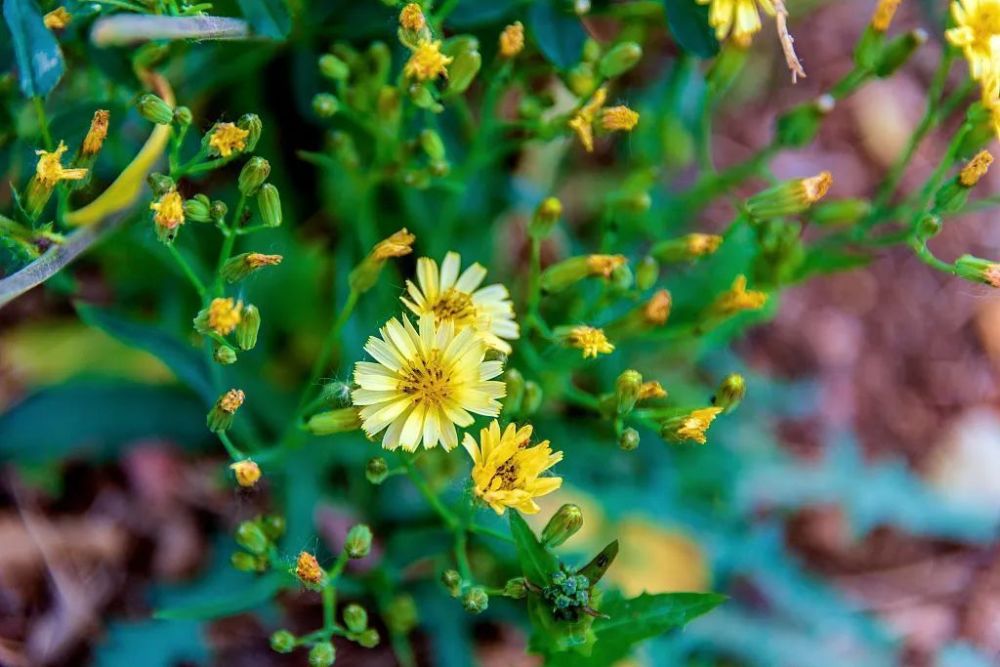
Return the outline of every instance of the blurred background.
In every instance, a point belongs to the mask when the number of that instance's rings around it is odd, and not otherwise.
[[[713,428],[708,447],[669,449],[650,434],[632,457],[609,450],[569,408],[544,415],[537,429],[569,452],[560,470],[568,486],[550,498],[542,517],[564,502],[578,502],[586,513],[585,531],[566,546],[571,553],[589,553],[616,535],[624,547],[607,580],[628,593],[715,589],[731,600],[677,634],[652,641],[634,658],[634,665],[901,665],[953,667],[1000,664],[1000,395],[1000,298],[982,288],[933,272],[902,248],[884,251],[871,264],[785,290],[772,318],[727,341],[685,350],[638,351],[673,393],[695,393],[732,370],[746,374],[750,393],[739,411]],[[224,479],[224,453],[203,428],[204,408],[160,358],[126,341],[143,335],[95,313],[81,319],[78,304],[123,305],[152,324],[184,326],[193,308],[145,223],[121,231],[62,274],[0,310],[0,665],[301,665],[268,649],[267,638],[283,619],[307,624],[320,616],[318,595],[288,592],[221,620],[150,618],[155,609],[218,604],[235,588],[253,596],[256,584],[228,566],[232,528],[239,520],[274,507],[270,494],[237,491]],[[253,283],[271,349],[283,350],[279,361],[244,371],[278,386],[292,387],[320,345],[320,307],[356,253],[337,175],[304,163],[295,150],[322,150],[325,130],[308,106],[317,89],[316,55],[337,39],[392,41],[395,14],[378,3],[333,3],[314,12],[315,25],[286,46],[191,45],[166,73],[202,124],[254,110],[265,119],[261,153],[270,160],[291,221],[269,235],[261,251],[285,254],[283,266]],[[923,110],[925,90],[938,60],[945,2],[904,2],[893,28],[926,27],[931,40],[897,76],[870,84],[831,113],[812,147],[779,155],[772,168],[779,179],[830,169],[835,179],[831,197],[866,196],[904,145]],[[815,98],[851,68],[851,50],[871,15],[873,0],[790,2],[797,47],[809,77],[791,86],[770,24],[756,40],[748,70],[726,100],[712,141],[719,165],[734,164],[770,140],[774,117],[795,104]],[[455,239],[434,239],[413,222],[386,222],[380,232],[416,226],[418,253],[455,247],[504,276],[517,273],[524,257],[522,229],[533,202],[551,186],[567,207],[569,230],[586,218],[586,192],[612,160],[601,150],[556,180],[535,153],[512,156],[502,167],[505,187],[491,194],[489,173],[468,186],[483,195],[478,215],[490,224],[490,248],[470,220]],[[524,655],[525,631],[503,607],[486,619],[466,617],[439,589],[426,582],[411,588],[422,621],[413,642],[420,664],[533,665]],[[337,543],[372,493],[353,488],[372,446],[359,439],[322,445],[320,479],[303,477],[287,511],[306,516],[287,553]],[[982,213],[950,222],[934,244],[938,255],[1000,257],[1000,227]],[[647,38],[645,60],[618,94],[635,106],[678,57],[666,29]],[[353,353],[387,307],[372,303],[348,326],[339,379],[346,379]],[[950,138],[943,132],[926,142],[903,184],[920,184]],[[29,163],[29,147],[6,146],[0,199]],[[389,647],[364,653],[345,645],[337,664],[396,665]],[[500,2],[495,18],[459,26],[495,43],[495,23],[518,4]],[[133,137],[144,131],[122,94],[111,113]],[[706,211],[700,231],[721,230],[732,211],[724,204]],[[403,483],[383,486],[380,504],[417,502]],[[68,104],[52,118],[57,127],[78,128],[82,110]],[[379,553],[400,553],[399,536],[377,531]],[[285,414],[278,398],[259,418],[264,424]],[[672,357],[696,353],[697,367],[677,370]],[[116,55],[82,54],[113,70]],[[595,37],[613,29],[600,21],[584,22]],[[669,216],[667,204],[654,199],[653,217]],[[635,155],[627,144],[618,162],[628,166]],[[997,170],[979,188],[997,191]],[[383,285],[388,304],[401,284]]]

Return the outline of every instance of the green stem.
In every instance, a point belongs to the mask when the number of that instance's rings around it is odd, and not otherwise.
[[[332,324],[327,334],[320,352],[317,356],[311,369],[309,378],[301,395],[295,413],[293,424],[297,424],[307,406],[308,395],[314,386],[318,384],[321,376],[327,367],[338,342],[341,331],[353,312],[360,296],[356,290],[350,290],[348,297],[335,320]]]
[[[468,559],[467,544],[467,532],[463,529],[457,529],[455,533],[454,549],[457,567],[460,575],[464,580],[471,581],[472,577],[471,567]]]
[[[46,150],[51,151],[54,147],[45,110],[44,105],[44,100],[37,96],[32,98],[35,111],[37,116],[42,137]]]
[[[198,294],[204,307],[206,303],[208,294],[207,289],[204,284],[198,277],[189,263],[175,246],[173,243],[166,244],[168,250],[179,266]]]
[[[459,520],[451,510],[447,508],[416,468],[408,456],[404,455],[402,461],[407,473],[414,485],[432,508],[441,518],[448,528],[450,530],[456,533],[464,531]]]
[[[468,523],[466,528],[470,533],[487,536],[503,541],[512,543],[513,539],[510,535],[487,527],[472,523]]]
[[[237,205],[233,219],[226,231],[217,264],[215,279],[212,292],[218,296],[222,296],[223,292],[223,280],[222,271],[225,264],[231,256],[237,236],[237,231],[240,225],[242,216],[245,208],[247,199],[246,195],[241,194]]]
[[[235,445],[231,440],[226,432],[220,432],[217,434],[230,457],[234,462],[243,460],[247,458],[245,454],[240,450]]]

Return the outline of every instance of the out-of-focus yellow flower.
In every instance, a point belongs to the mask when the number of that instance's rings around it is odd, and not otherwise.
[[[426,25],[426,20],[420,5],[414,2],[411,2],[404,6],[399,15],[399,23],[401,27],[407,30],[415,32],[422,30]]]
[[[259,480],[261,476],[261,471],[258,465],[251,460],[247,459],[231,464],[230,467],[233,471],[238,484],[242,487],[247,488],[253,487]]]
[[[410,233],[405,227],[376,244],[372,251],[374,258],[378,260],[386,260],[391,258],[404,256],[412,252],[412,245],[415,240],[415,235]]]
[[[518,21],[505,27],[499,38],[499,47],[501,56],[508,59],[517,56],[522,50],[524,46],[524,28],[522,22]]]
[[[738,275],[734,281],[730,289],[720,295],[710,307],[710,314],[721,317],[727,317],[742,311],[761,309],[767,300],[767,293],[746,289],[746,276]]]
[[[647,323],[659,326],[665,324],[668,319],[671,310],[672,300],[670,292],[664,289],[656,292],[645,305],[643,310],[643,314]]]
[[[615,528],[621,547],[614,567],[610,568],[604,580],[621,589],[629,598],[645,592],[652,593],[705,591],[709,584],[709,571],[704,554],[698,544],[683,533],[670,530],[640,517],[630,516],[622,519]]]
[[[638,113],[626,106],[621,105],[603,109],[601,116],[601,124],[603,129],[609,131],[620,131],[631,132],[638,123],[640,117]]]
[[[587,267],[591,275],[596,276],[601,276],[605,278],[610,278],[615,269],[626,264],[628,260],[622,255],[611,255],[596,254],[587,256]]]
[[[65,7],[61,6],[44,15],[43,21],[45,26],[50,29],[64,29],[69,25],[72,19],[72,15],[67,11]]]
[[[720,407],[707,407],[693,410],[689,413],[666,420],[661,427],[661,434],[664,438],[676,442],[692,441],[704,445],[707,441],[707,431],[717,416],[724,410]]]
[[[240,322],[242,318],[242,302],[229,298],[214,298],[207,309],[208,328],[218,334],[224,336],[232,332]]]
[[[222,157],[229,157],[235,152],[243,151],[246,147],[246,141],[250,131],[242,129],[235,124],[226,122],[216,124],[210,135],[209,142],[210,148],[217,154]]]
[[[771,16],[775,16],[775,7],[771,0],[697,0],[698,4],[710,4],[709,15],[709,24],[715,29],[717,38],[721,41],[731,34],[734,40],[741,44],[748,44],[756,33],[760,31],[762,25],[759,17],[758,6]]]
[[[667,396],[667,392],[658,381],[645,381],[640,387],[638,398],[639,401],[665,397]]]
[[[582,325],[570,329],[566,337],[567,343],[572,347],[581,349],[584,358],[595,358],[600,354],[610,354],[615,350],[614,345],[610,343],[602,329]]]
[[[452,57],[444,55],[440,50],[441,41],[422,40],[412,52],[410,57],[404,66],[404,75],[408,78],[420,81],[426,81],[435,79],[439,76],[447,77],[447,65],[453,61]]]
[[[526,425],[519,429],[515,424],[508,424],[502,434],[497,420],[493,420],[489,427],[481,429],[479,443],[467,432],[464,437],[463,444],[473,460],[472,478],[476,495],[488,504],[496,513],[502,515],[509,506],[525,514],[538,514],[539,508],[534,499],[551,493],[561,486],[563,478],[541,475],[563,458],[562,452],[553,452],[547,440],[529,447],[533,427]]]
[[[885,33],[889,28],[897,10],[901,0],[879,0],[878,4],[871,20],[871,26],[874,31],[881,33]]]
[[[992,154],[987,150],[982,150],[975,156],[964,166],[959,175],[959,181],[962,186],[969,188],[973,187],[985,176],[994,160]]]
[[[603,86],[596,91],[588,102],[568,121],[568,125],[577,135],[586,152],[593,152],[593,124],[597,113],[603,106],[607,98],[607,88]]]
[[[97,110],[94,114],[90,127],[81,147],[81,155],[88,156],[96,155],[101,149],[108,132],[110,113],[108,110]]]
[[[1000,0],[954,0],[951,4],[951,13],[956,27],[946,30],[946,38],[952,44],[962,49],[969,66],[971,78],[981,81],[993,65],[993,41],[1000,33]]]
[[[324,573],[315,556],[307,552],[303,551],[298,555],[295,572],[299,580],[306,584],[315,585],[320,583],[324,577]]]

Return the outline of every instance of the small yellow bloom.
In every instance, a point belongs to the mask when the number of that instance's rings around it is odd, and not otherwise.
[[[661,435],[670,440],[677,442],[693,441],[699,444],[705,444],[707,440],[706,434],[713,421],[722,411],[722,407],[708,407],[694,410],[685,415],[667,420],[662,426]]]
[[[258,465],[251,460],[247,459],[231,464],[230,467],[233,471],[238,484],[242,487],[247,488],[253,487],[259,480],[261,476],[261,471]]]
[[[97,110],[94,114],[90,127],[82,145],[81,154],[85,156],[91,156],[97,154],[101,149],[108,132],[110,112],[107,110]]]
[[[642,383],[639,391],[638,400],[648,400],[658,398],[662,398],[667,396],[667,392],[658,381],[647,381]]]
[[[730,289],[726,292],[722,293],[710,307],[709,312],[714,316],[726,317],[747,310],[756,310],[762,308],[767,300],[767,294],[760,291],[746,290],[746,280],[745,275],[739,275],[734,281]]]
[[[609,354],[615,350],[614,345],[609,342],[603,330],[599,328],[582,325],[573,328],[569,331],[566,340],[569,345],[582,350],[584,358],[595,358],[600,354]]]
[[[252,269],[257,269],[266,266],[272,266],[280,264],[283,259],[283,255],[270,255],[252,252],[246,256],[245,261],[248,267]]]
[[[474,494],[485,502],[499,515],[503,515],[507,508],[513,508],[525,514],[536,514],[540,509],[534,499],[552,493],[562,485],[562,478],[542,474],[564,458],[562,452],[553,452],[547,440],[529,447],[533,427],[526,425],[519,429],[513,422],[502,432],[495,418],[488,427],[481,429],[478,445],[473,435],[466,433],[462,444],[471,456],[473,463],[472,475]]]
[[[231,389],[218,399],[218,403],[219,409],[229,414],[235,414],[237,410],[241,407],[245,399],[245,393],[239,389]]]
[[[607,97],[607,88],[603,86],[598,89],[587,103],[569,120],[568,125],[577,135],[586,152],[593,152],[593,124],[597,113],[603,106]]]
[[[606,255],[596,254],[587,256],[587,266],[591,275],[596,276],[602,276],[605,278],[610,278],[614,270],[619,267],[627,264],[627,259],[622,255]]]
[[[522,22],[518,21],[505,27],[499,38],[499,47],[502,58],[514,58],[523,50],[524,44],[524,28]]]
[[[399,23],[401,27],[407,30],[415,32],[422,30],[426,27],[426,19],[419,4],[412,2],[404,6],[399,15]]]
[[[661,326],[666,323],[671,310],[672,300],[670,292],[664,289],[656,292],[647,303],[644,307],[643,314],[647,323],[652,325]]]
[[[631,132],[639,121],[639,114],[633,110],[623,105],[607,108],[602,111],[601,120],[601,124],[604,130],[611,131],[620,131]]]
[[[802,193],[806,203],[813,204],[819,201],[825,196],[833,182],[832,174],[828,171],[824,171],[813,177],[806,178],[801,180]]]
[[[240,322],[242,318],[242,302],[233,300],[232,298],[215,298],[210,304],[208,310],[208,328],[221,336],[225,336],[232,332]]]
[[[175,190],[171,190],[161,196],[159,200],[151,203],[149,208],[154,211],[154,223],[160,228],[164,230],[174,230],[185,222],[185,218],[183,206],[183,200],[180,194]]]
[[[297,559],[295,574],[303,583],[315,585],[320,583],[323,579],[324,573],[315,556],[304,551],[301,551]]]
[[[995,37],[1000,35],[1000,0],[954,0],[951,4],[951,13],[956,27],[946,31],[946,38],[952,44],[962,49],[970,69],[970,75],[973,79],[982,80],[984,76],[992,67],[993,54],[992,43]]]
[[[404,256],[412,253],[412,245],[415,240],[415,235],[411,233],[405,228],[403,228],[377,244],[373,249],[372,254],[375,259],[383,261],[391,258]]]
[[[698,233],[690,233],[685,238],[688,253],[694,257],[699,257],[712,254],[719,248],[723,240],[723,236]]]
[[[215,153],[222,157],[229,157],[235,152],[240,152],[244,150],[246,146],[246,140],[249,135],[249,131],[242,129],[235,124],[226,122],[227,123],[217,123],[213,129],[209,141],[209,146]]]
[[[879,0],[878,4],[871,20],[871,26],[874,31],[881,33],[886,33],[902,0]]]
[[[983,150],[971,159],[962,169],[959,176],[959,181],[961,185],[967,188],[974,187],[988,171],[994,159],[989,150]]]
[[[82,180],[86,175],[88,170],[80,168],[68,169],[62,167],[61,160],[62,156],[68,149],[64,142],[60,141],[59,145],[54,151],[36,150],[36,155],[40,156],[36,166],[36,177],[43,186],[49,188],[54,187],[56,183],[66,180]]]
[[[429,81],[441,76],[447,77],[446,66],[452,62],[453,58],[442,54],[440,50],[441,41],[424,40],[419,42],[404,66],[404,75],[408,78],[420,81]]]
[[[730,35],[740,44],[749,44],[753,37],[762,28],[758,10],[758,6],[771,16],[775,16],[775,9],[772,0],[697,0],[698,4],[709,4],[709,24],[715,29],[717,38],[723,40]]]
[[[69,25],[72,19],[72,15],[67,11],[65,7],[61,6],[44,15],[43,21],[45,26],[50,29],[64,29]]]

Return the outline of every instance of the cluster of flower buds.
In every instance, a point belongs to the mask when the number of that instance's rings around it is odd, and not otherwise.
[[[276,515],[265,515],[240,523],[235,532],[235,540],[242,550],[234,552],[231,558],[232,565],[238,570],[246,572],[264,572],[277,557],[276,543],[284,533],[286,527],[284,518]]]

